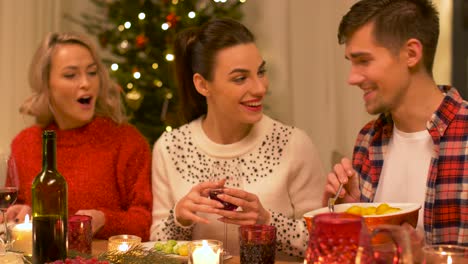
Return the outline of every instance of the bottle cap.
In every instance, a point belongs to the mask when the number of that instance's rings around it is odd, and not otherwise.
[[[56,134],[54,130],[45,130],[43,133],[43,138],[49,138],[49,139],[57,137],[56,136]]]

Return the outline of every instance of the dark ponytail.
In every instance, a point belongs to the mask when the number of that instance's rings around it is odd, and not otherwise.
[[[178,34],[176,38],[174,47],[175,53],[175,57],[176,77],[178,88],[178,93],[180,97],[179,110],[181,124],[189,122],[201,115],[205,114],[207,109],[205,97],[197,92],[193,82],[193,77],[194,73],[192,69],[192,51],[191,47],[196,40],[198,31],[197,29],[191,28],[193,29],[188,29]]]
[[[210,21],[198,28],[185,30],[177,35],[174,46],[175,57],[176,77],[178,85],[178,93],[180,97],[179,103],[180,118],[183,124],[189,122],[207,113],[206,98],[197,92],[193,83],[193,75],[197,73],[203,76],[206,80],[211,81],[213,77],[216,55],[220,50],[237,45],[251,43],[255,40],[253,34],[242,24],[234,20],[233,19],[215,19]]]

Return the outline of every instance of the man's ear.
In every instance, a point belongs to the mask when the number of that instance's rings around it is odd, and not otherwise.
[[[198,73],[195,73],[193,76],[193,82],[197,92],[206,97],[209,96],[208,82],[203,76]]]
[[[423,46],[422,44],[419,40],[412,38],[406,42],[406,48],[405,50],[407,58],[407,63],[408,67],[413,68],[418,65],[422,63],[423,55]]]

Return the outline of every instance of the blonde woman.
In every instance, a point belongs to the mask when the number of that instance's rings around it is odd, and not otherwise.
[[[8,210],[8,219],[24,219],[25,214],[31,212],[31,185],[35,176],[40,172],[42,162],[41,137],[43,130],[55,130],[57,134],[57,169],[66,179],[68,184],[69,214],[82,214],[92,216],[92,224],[95,237],[105,239],[113,235],[125,233],[141,236],[144,241],[148,239],[151,220],[152,197],[150,183],[150,149],[144,137],[132,126],[126,123],[118,87],[110,80],[107,71],[90,40],[83,36],[73,33],[50,33],[44,39],[34,55],[30,68],[29,81],[33,94],[21,107],[20,112],[35,116],[36,124],[21,131],[12,142],[12,152],[17,164],[21,184],[17,204]]]

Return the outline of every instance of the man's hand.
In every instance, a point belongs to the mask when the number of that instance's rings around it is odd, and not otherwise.
[[[353,169],[351,161],[347,158],[343,158],[340,163],[335,164],[332,172],[329,173],[327,177],[327,184],[326,182],[322,203],[323,206],[327,206],[329,197],[334,197],[339,187],[340,183],[344,183],[344,187],[339,195],[338,203],[346,203],[359,202],[360,198],[359,181],[357,172]]]

